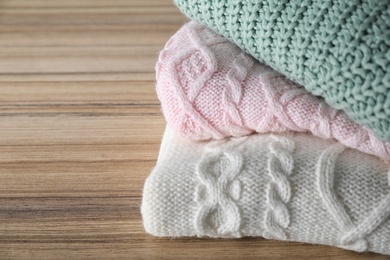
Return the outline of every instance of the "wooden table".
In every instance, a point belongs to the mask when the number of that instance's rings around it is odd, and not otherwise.
[[[154,66],[159,51],[167,40],[186,20],[169,0],[64,0],[60,1],[30,0],[2,0],[0,7],[0,259],[22,258],[29,259],[98,259],[103,258],[122,259],[169,259],[177,257],[242,259],[259,258],[341,259],[386,258],[375,254],[359,254],[332,247],[253,239],[216,240],[210,239],[165,239],[152,237],[144,232],[140,212],[143,183],[155,164],[165,123],[154,90],[155,83]]]

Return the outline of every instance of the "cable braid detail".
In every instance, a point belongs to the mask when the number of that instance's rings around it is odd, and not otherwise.
[[[271,179],[266,192],[266,199],[267,197],[264,221],[264,228],[263,237],[268,238],[287,239],[287,234],[282,230],[289,226],[290,222],[290,216],[289,211],[286,205],[290,200],[292,195],[290,183],[288,177],[292,174],[293,168],[293,160],[292,153],[294,149],[294,143],[286,137],[278,137],[271,135],[272,140],[269,145],[270,153],[267,166],[268,173]]]
[[[224,152],[220,149],[214,149],[204,154],[196,169],[196,172],[199,182],[195,192],[195,200],[199,206],[194,219],[194,226],[199,237],[205,235],[213,237],[224,236],[237,237],[241,237],[240,227],[241,225],[241,216],[239,208],[236,202],[241,196],[241,183],[237,178],[241,171],[243,162],[241,157],[238,153]]]
[[[225,111],[224,117],[223,119],[228,127],[231,135],[236,137],[241,136],[248,135],[254,131],[246,127],[243,122],[242,117],[238,108],[242,98],[242,94],[243,88],[242,83],[245,79],[248,73],[248,71],[253,65],[253,60],[247,55],[242,53],[236,57],[233,62],[233,65],[230,69],[227,74],[227,78],[229,85],[223,90],[222,97],[222,104],[224,105]]]

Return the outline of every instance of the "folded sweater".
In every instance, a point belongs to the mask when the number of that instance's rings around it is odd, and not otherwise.
[[[313,96],[301,86],[297,85],[267,66],[256,61],[250,56],[245,54],[235,45],[231,43],[225,38],[196,22],[190,22],[182,27],[168,42],[161,53],[156,67],[157,75],[157,91],[167,123],[177,132],[183,136],[198,140],[211,139],[219,139],[230,136],[241,136],[256,132],[260,133],[293,131],[308,132],[323,138],[334,138],[349,147],[390,160],[390,144],[381,140],[370,130],[354,122],[342,111],[338,111],[332,108],[321,99]]]
[[[179,8],[188,16],[206,25],[226,37],[260,61],[264,62],[294,81],[302,85],[313,94],[324,97],[327,103],[335,108],[344,110],[350,118],[371,128],[377,135],[385,140],[390,141],[390,8],[390,0],[334,0],[330,1],[288,0],[245,0],[241,1],[225,0],[214,1],[204,0],[174,0]]]
[[[188,236],[234,238],[249,236],[330,245],[357,251],[371,251],[384,254],[390,254],[390,174],[388,166],[378,159],[353,149],[349,149],[337,142],[314,137],[308,134],[295,133],[285,134],[257,134],[246,137],[226,139],[217,141],[201,142],[190,141],[174,134],[168,127],[162,143],[157,165],[145,183],[141,208],[145,230],[155,236],[170,237]]]

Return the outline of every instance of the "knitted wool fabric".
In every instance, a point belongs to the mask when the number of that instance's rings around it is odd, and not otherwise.
[[[260,61],[264,62],[294,81],[302,85],[313,94],[324,97],[327,103],[335,108],[344,110],[350,118],[373,129],[377,135],[390,142],[390,0],[338,0],[326,1],[294,0],[245,0],[241,1],[225,0],[214,1],[204,0],[174,0],[181,11],[191,18],[201,22],[226,37]]]
[[[192,236],[228,237],[262,236],[267,238],[330,245],[357,251],[371,251],[384,254],[390,254],[390,174],[388,165],[376,158],[352,149],[348,149],[339,143],[299,133],[284,135],[258,134],[244,137],[205,142],[197,142],[175,136],[172,130],[167,129],[162,144],[157,164],[153,171],[146,181],[143,192],[142,213],[145,230],[155,236],[170,237]]]
[[[157,93],[162,105],[163,112],[169,125],[177,132],[184,136],[192,139],[201,140],[213,138],[218,139],[230,136],[243,136],[255,132],[263,133],[270,132],[284,132],[289,130],[301,132],[309,131],[315,135],[324,138],[335,138],[346,146],[390,160],[390,144],[380,140],[372,131],[348,118],[344,112],[333,109],[322,100],[313,96],[302,87],[290,81],[266,65],[261,64],[242,52],[238,47],[212,31],[196,22],[190,22],[182,27],[168,42],[161,53],[156,67],[157,75]]]

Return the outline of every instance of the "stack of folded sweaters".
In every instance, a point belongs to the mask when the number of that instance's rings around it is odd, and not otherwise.
[[[156,68],[157,76],[157,92],[167,124],[156,167],[146,181],[143,194],[142,211],[145,230],[156,236],[178,237],[186,236],[236,238],[247,236],[261,236],[266,238],[331,245],[357,251],[370,251],[390,255],[390,7],[390,1],[370,0],[353,1],[347,0],[320,1],[252,0],[237,1],[231,0],[176,0],[176,4],[192,21],[184,25],[168,42],[160,54]]]

